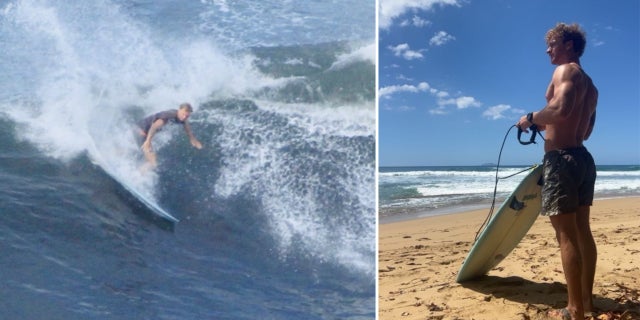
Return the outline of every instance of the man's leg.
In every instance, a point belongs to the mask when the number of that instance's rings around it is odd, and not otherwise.
[[[566,214],[561,214],[550,216],[550,220],[556,232],[556,236],[560,247],[562,264],[566,280],[568,293],[568,300],[567,309],[570,313],[573,319],[584,319],[584,313],[581,284],[582,278],[582,265],[579,241],[578,240],[578,229],[576,217],[576,213],[570,213]]]
[[[581,283],[582,287],[582,299],[585,312],[593,312],[593,301],[592,294],[596,267],[597,255],[597,249],[590,227],[590,206],[579,206],[577,214],[577,219],[578,241],[581,254],[582,266],[582,279]]]
[[[146,161],[145,165],[142,166],[145,171],[150,169],[153,170],[157,167],[157,158],[156,154],[152,151],[143,151]]]

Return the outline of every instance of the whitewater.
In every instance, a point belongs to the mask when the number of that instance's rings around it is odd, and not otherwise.
[[[5,282],[0,289],[0,308],[7,319],[328,319],[370,319],[375,317],[375,3],[359,0],[336,3],[302,3],[275,1],[154,1],[112,0],[94,1],[16,0],[0,3],[0,139],[0,253],[0,271]],[[160,164],[155,172],[139,171],[141,156],[131,131],[132,123],[149,114],[176,107],[189,101],[196,109],[189,121],[204,149],[193,149],[177,125],[162,131],[154,142]],[[154,218],[94,161],[97,156],[106,160],[120,177],[155,199],[161,206],[181,220],[172,226]]]

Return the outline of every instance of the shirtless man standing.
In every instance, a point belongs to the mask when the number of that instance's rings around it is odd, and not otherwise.
[[[579,61],[586,44],[585,32],[576,24],[570,25],[560,23],[546,33],[547,50],[552,64],[557,66],[552,76],[551,82],[546,92],[547,105],[541,110],[522,116],[516,125],[525,131],[534,123],[541,130],[546,130],[543,163],[544,184],[542,190],[542,215],[549,216],[555,230],[560,249],[562,263],[568,291],[568,303],[566,308],[549,312],[550,316],[563,319],[584,319],[585,312],[593,312],[593,302],[592,295],[597,255],[596,245],[591,232],[589,218],[593,198],[596,175],[595,163],[591,155],[583,145],[583,141],[589,138],[595,123],[598,92],[591,79],[583,70]]]

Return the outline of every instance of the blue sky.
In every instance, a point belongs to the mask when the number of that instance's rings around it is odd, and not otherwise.
[[[545,51],[544,33],[559,22],[579,23],[587,33],[587,46],[580,62],[600,91],[595,132],[585,144],[593,154],[597,164],[640,164],[640,10],[639,1],[582,1],[538,0],[534,1],[498,0],[483,1],[471,0],[379,0],[379,166],[444,165],[474,165],[497,162],[501,144],[505,134],[521,115],[542,109],[546,103],[544,95],[554,69]],[[535,145],[523,146],[517,143],[515,128],[507,139],[502,157],[502,164],[528,165],[540,162],[544,151],[542,141]]]

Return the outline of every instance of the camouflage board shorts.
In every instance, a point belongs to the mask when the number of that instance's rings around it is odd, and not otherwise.
[[[588,150],[584,147],[566,149],[549,151],[545,154],[543,160],[543,175],[544,183],[542,189],[542,205],[541,214],[545,216],[550,216],[559,214],[576,212],[579,206],[588,206],[592,205],[594,194],[594,189],[596,177],[596,169],[594,160]]]

